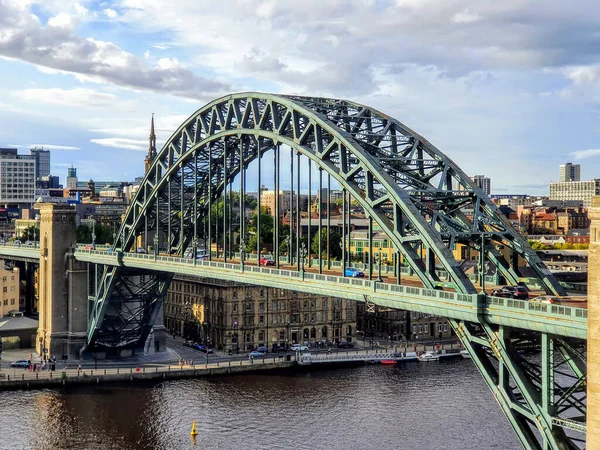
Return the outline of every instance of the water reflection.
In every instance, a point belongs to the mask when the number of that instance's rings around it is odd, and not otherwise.
[[[405,366],[372,366],[294,374],[253,374],[208,379],[175,381],[146,385],[98,387],[85,387],[62,390],[4,392],[0,394],[0,448],[129,449],[171,449],[188,448],[221,449],[237,448],[250,449],[279,448],[312,449],[398,448],[403,449],[520,449],[517,439],[470,360],[454,364],[409,364]],[[199,433],[194,443],[189,434],[194,418]]]

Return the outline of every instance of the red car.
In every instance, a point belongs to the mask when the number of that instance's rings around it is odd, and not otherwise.
[[[273,266],[275,265],[275,261],[272,258],[268,257],[261,257],[260,260],[260,265],[263,266]]]

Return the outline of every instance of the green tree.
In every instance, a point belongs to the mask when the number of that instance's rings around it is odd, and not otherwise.
[[[260,214],[260,235],[261,245],[264,243],[272,243],[273,239],[273,233],[274,221],[272,216],[268,214]],[[256,235],[257,229],[258,214],[254,214],[249,225],[248,230]],[[255,241],[255,245],[253,250],[256,250],[256,238]]]
[[[322,248],[325,256],[328,252],[332,259],[337,259],[341,257],[341,249],[340,245],[341,241],[341,237],[338,232],[330,228],[329,237],[329,248],[327,248],[327,229],[325,228],[321,230],[321,234]],[[319,242],[318,233],[313,237],[311,248],[313,253],[318,254],[319,250]]]
[[[40,236],[40,232],[39,227],[35,225],[32,225],[28,227],[21,233],[20,239],[23,241],[30,241],[39,240]]]

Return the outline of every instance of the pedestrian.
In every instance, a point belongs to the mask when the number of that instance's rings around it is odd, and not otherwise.
[[[252,355],[250,357],[252,365],[254,361],[254,356]]]
[[[78,366],[78,372],[82,370],[81,365],[80,363]]]

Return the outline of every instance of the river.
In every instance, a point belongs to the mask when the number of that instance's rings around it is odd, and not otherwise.
[[[12,391],[0,392],[0,449],[7,449],[252,449],[474,449],[521,450],[515,434],[471,361],[461,360],[454,363],[417,363],[395,366],[374,365],[288,374],[254,374],[205,379],[171,381],[153,384],[91,387],[73,387],[66,390]],[[189,434],[194,418],[197,422],[198,436],[193,442]]]

